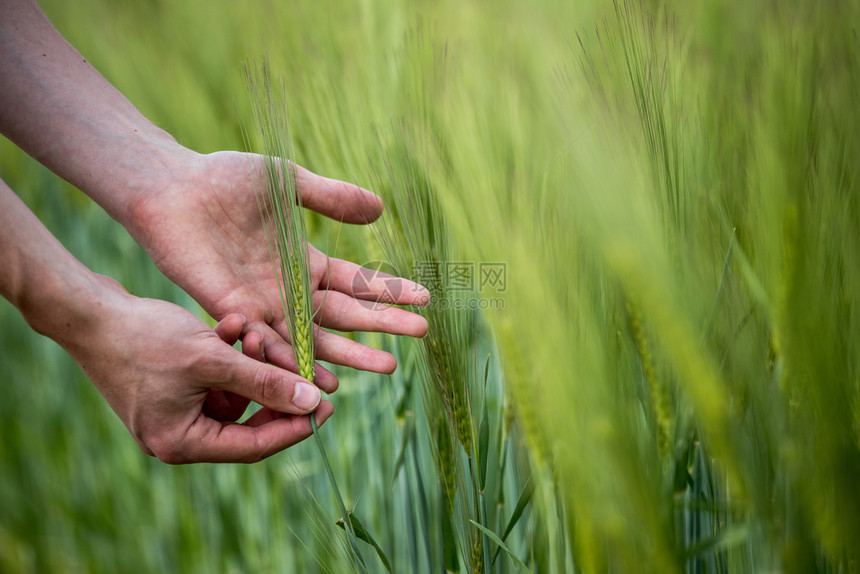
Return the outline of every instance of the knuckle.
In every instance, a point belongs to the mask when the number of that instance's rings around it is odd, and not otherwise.
[[[138,445],[142,452],[151,457],[155,457],[155,455],[153,451],[143,442],[137,439],[135,439]]]
[[[220,384],[227,380],[231,361],[229,357],[224,353],[224,349],[219,346],[217,352],[212,352],[211,349],[203,348],[195,349],[187,358],[186,369],[189,375],[197,377],[215,384]]]
[[[345,351],[345,355],[350,365],[360,365],[364,359],[366,354],[372,350],[370,348],[360,344],[355,344],[353,345],[349,345]]]
[[[179,442],[166,437],[154,437],[148,441],[148,447],[152,454],[162,462],[171,465],[176,465],[185,464],[191,461],[187,453]]]
[[[283,450],[276,445],[261,445],[258,440],[258,447],[252,455],[250,455],[247,461],[249,464],[253,464],[262,461]]]
[[[341,325],[347,322],[351,318],[350,309],[346,300],[339,300],[333,307],[330,311],[332,314],[333,324]]]
[[[255,453],[247,455],[241,462],[245,464],[254,464],[261,461],[271,455],[267,453],[261,453],[257,452],[259,453]]]
[[[274,403],[279,400],[282,389],[280,382],[274,375],[270,369],[266,369],[261,367],[256,370],[255,379],[255,385],[261,403],[265,405]]]

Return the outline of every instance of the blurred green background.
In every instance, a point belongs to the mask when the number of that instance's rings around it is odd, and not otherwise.
[[[41,5],[58,30],[151,120],[200,153],[243,148],[236,103],[242,96],[241,64],[266,57],[287,85],[298,163],[318,173],[396,194],[382,167],[400,147],[393,173],[420,180],[435,192],[459,260],[505,262],[508,282],[503,308],[485,312],[481,348],[492,355],[494,421],[527,460],[520,467],[540,488],[508,544],[533,571],[856,572],[860,565],[860,320],[860,183],[858,3],[740,3],[723,0],[696,2],[410,2],[397,0],[346,2],[44,0]],[[75,364],[58,346],[30,331],[15,310],[3,300],[0,304],[0,572],[340,572],[346,567],[326,481],[309,441],[257,465],[169,467],[144,455]],[[413,342],[366,337],[397,352],[402,366],[392,378],[341,370],[335,417],[322,428],[341,489],[391,558],[396,572],[438,571],[422,553],[418,486],[438,483],[419,395],[412,391],[417,359]],[[6,140],[0,140],[0,174],[72,253],[92,269],[116,278],[134,294],[171,300],[199,312],[194,302],[165,279],[117,223]],[[311,219],[314,243],[336,256],[363,262],[381,257],[372,232],[337,225]],[[498,513],[509,517],[522,482],[508,478]],[[405,432],[419,456],[409,472],[398,463]],[[516,571],[502,557],[485,571]]]

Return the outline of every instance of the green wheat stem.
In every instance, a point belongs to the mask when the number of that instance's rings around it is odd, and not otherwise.
[[[315,413],[310,413],[311,428],[327,474],[330,484],[335,496],[338,507],[344,521],[349,542],[354,552],[362,571],[366,572],[366,565],[360,552],[357,542],[357,538],[351,521],[347,511],[333,472],[327,456],[327,453],[318,430]]]
[[[273,84],[267,64],[255,70],[247,66],[244,70],[249,89],[251,117],[249,123],[254,129],[253,133],[261,139],[264,153],[263,168],[266,183],[256,193],[261,218],[267,229],[267,243],[274,270],[280,274],[279,291],[299,375],[314,384],[314,362],[313,302],[311,296],[308,243],[301,196],[295,182],[294,167],[289,159],[292,155],[291,134],[285,110],[285,87]],[[315,413],[311,413],[309,417],[314,438],[318,448],[343,521],[349,542],[361,571],[366,572],[366,566],[359,550],[356,533],[342,497],[319,432]],[[250,148],[250,130],[245,128],[245,136]]]

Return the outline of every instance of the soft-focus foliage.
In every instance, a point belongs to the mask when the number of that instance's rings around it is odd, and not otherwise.
[[[426,283],[427,260],[474,264],[475,290],[451,296],[482,311],[428,310],[433,335],[419,342],[364,336],[397,352],[401,367],[392,377],[342,371],[336,415],[322,430],[342,492],[398,572],[517,571],[517,561],[538,572],[659,572],[856,572],[860,531],[860,216],[860,56],[858,3],[618,2],[230,2],[207,0],[137,2],[44,0],[45,11],[62,33],[151,119],[189,146],[204,152],[243,147],[235,101],[242,91],[241,63],[265,56],[286,84],[298,163],[324,175],[353,181],[384,194],[389,211],[376,233],[308,218],[314,243],[334,255],[361,261],[384,259]],[[146,458],[73,363],[57,346],[33,334],[5,301],[0,306],[0,378],[0,572],[238,572],[343,571],[343,532],[322,515],[337,516],[321,463],[309,441],[257,466],[172,468]],[[159,273],[116,222],[2,140],[0,174],[84,263],[119,280],[135,293],[195,305]],[[504,264],[506,282],[480,285],[481,264]],[[504,540],[513,558],[471,520]],[[365,561],[381,568],[370,546],[364,546]]]

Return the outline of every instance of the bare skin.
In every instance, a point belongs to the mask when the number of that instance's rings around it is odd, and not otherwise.
[[[88,195],[129,231],[167,276],[185,290],[219,323],[214,330],[179,306],[132,296],[113,280],[90,272],[62,247],[6,185],[0,181],[0,293],[15,305],[33,328],[61,344],[87,373],[145,452],[170,463],[205,461],[256,461],[310,436],[309,411],[322,423],[334,410],[318,391],[334,391],[339,383],[332,373],[317,365],[314,387],[293,372],[295,368],[277,286],[254,193],[259,156],[230,152],[202,155],[184,147],[145,118],[54,29],[33,0],[0,0],[0,131],[35,158]],[[361,330],[422,337],[427,331],[426,321],[418,315],[393,307],[380,312],[357,300],[383,296],[386,287],[380,279],[371,284],[370,293],[354,294],[351,281],[360,266],[328,256],[310,247],[315,304],[325,303],[317,318],[321,326],[343,331]],[[384,206],[377,196],[354,185],[324,178],[296,166],[297,181],[305,206],[344,223],[367,223],[379,217]],[[319,359],[360,369],[389,374],[397,365],[392,355],[319,328],[316,344]],[[426,302],[426,289],[405,280],[397,304]],[[242,425],[234,423],[251,400],[265,407]],[[230,346],[241,337],[244,355]]]
[[[133,208],[131,232],[164,273],[182,287],[214,317],[219,319],[229,312],[240,312],[248,318],[248,329],[263,334],[266,358],[292,369],[292,353],[283,343],[288,335],[268,248],[254,195],[254,164],[247,154],[222,152],[193,158],[189,172],[200,174],[197,179],[173,188],[167,187],[144,196]],[[343,331],[379,331],[398,335],[423,336],[427,328],[426,321],[418,315],[393,307],[380,312],[360,303],[353,295],[353,278],[360,267],[353,263],[328,257],[310,246],[312,286],[315,304],[324,305],[318,317],[323,326]],[[349,222],[361,222],[379,215],[383,206],[376,196],[355,186],[322,178],[298,167],[298,184],[306,206],[332,218]],[[397,365],[391,355],[319,329],[316,344],[319,359],[360,369],[384,373],[391,373]],[[404,279],[400,304],[418,303],[427,297],[426,290]],[[379,277],[370,286],[374,296],[382,296],[386,287]],[[331,388],[326,380],[319,382],[327,391]]]

